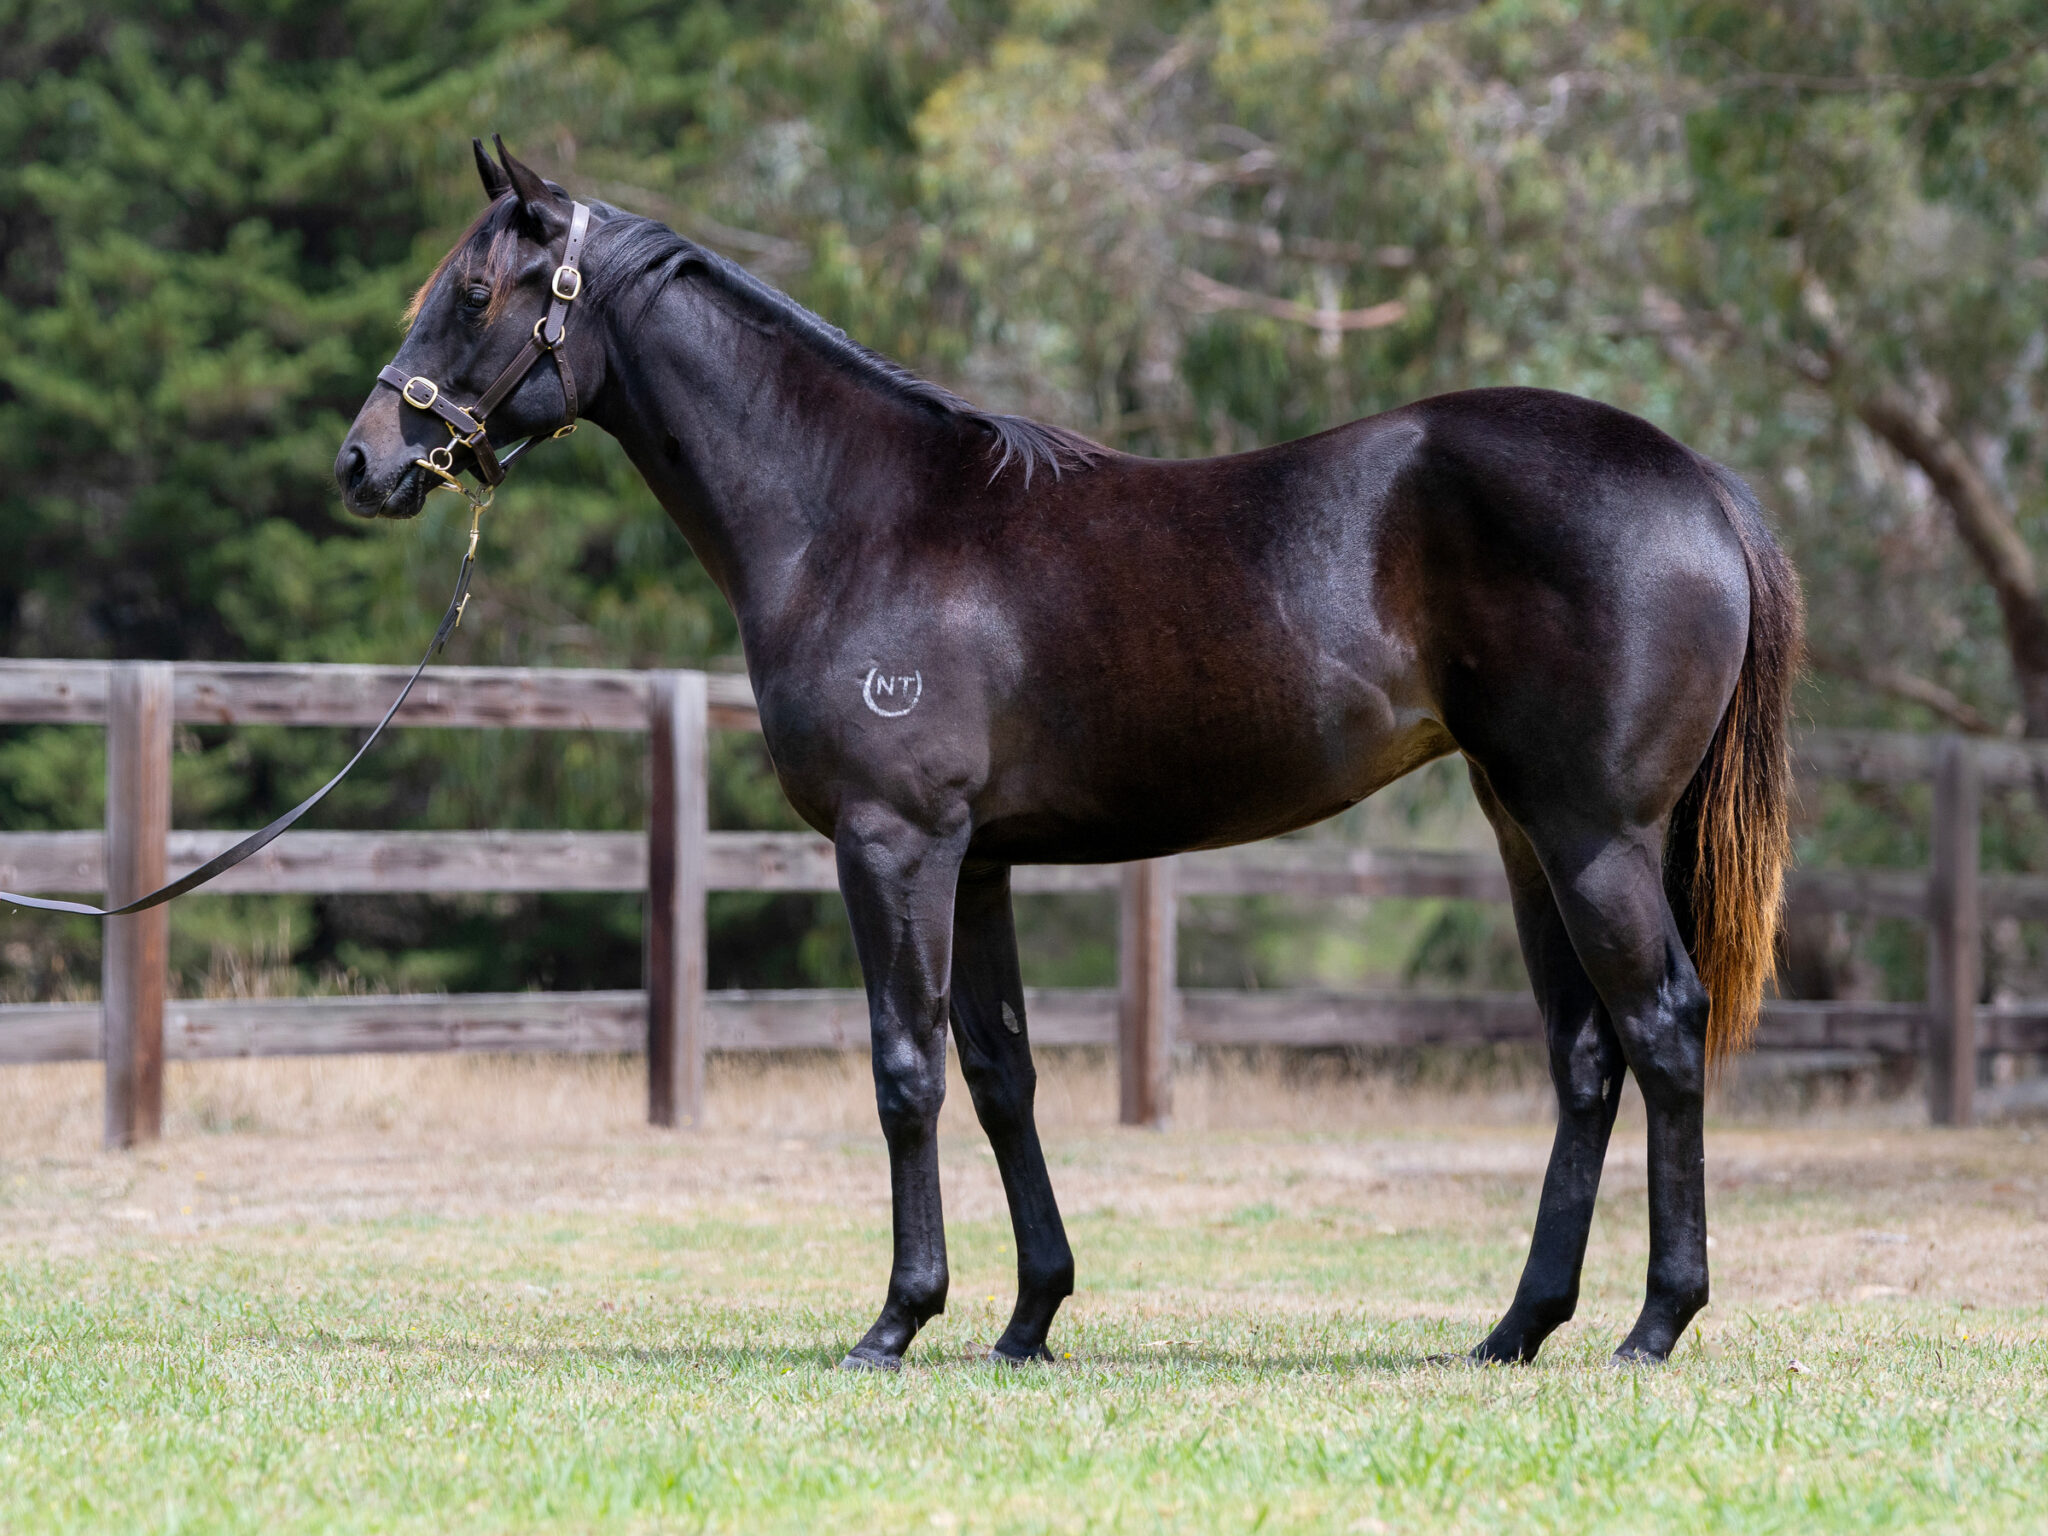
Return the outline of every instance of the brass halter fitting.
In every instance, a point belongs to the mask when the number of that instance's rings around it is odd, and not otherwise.
[[[457,436],[451,424],[449,428],[451,441],[432,450],[428,455],[414,460],[414,464],[435,476],[440,483],[430,487],[430,491],[451,490],[464,496],[478,515],[491,504],[495,494],[495,486],[485,485],[473,488],[454,472],[454,451],[457,446],[471,446],[470,439]],[[473,555],[475,526],[473,519],[472,550]]]
[[[485,488],[481,495],[471,493],[458,483],[457,489],[462,489],[472,505],[472,519],[467,548],[463,563],[465,569],[471,568],[476,560],[480,538],[480,520],[491,499],[491,488]],[[455,609],[454,627],[459,628],[471,593],[466,588]]]

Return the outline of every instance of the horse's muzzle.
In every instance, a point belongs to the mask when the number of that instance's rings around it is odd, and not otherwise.
[[[371,475],[368,454],[360,444],[352,441],[344,444],[335,462],[335,478],[346,506],[354,515],[368,519],[404,520],[418,516],[429,488],[423,473],[416,465],[407,464],[385,485],[380,487]]]

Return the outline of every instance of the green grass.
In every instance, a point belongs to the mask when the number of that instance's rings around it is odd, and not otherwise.
[[[1883,1211],[1903,1224],[1968,1205],[1978,1236],[2008,1232],[2019,1294],[2042,1289],[2041,1215],[1941,1181],[1940,1150],[1863,1188],[1768,1175],[1769,1146],[1715,1198],[1717,1264],[1737,1278],[1664,1370],[1608,1367],[1641,1281],[1640,1191],[1623,1173],[1598,1225],[1586,1307],[1534,1368],[1476,1370],[1425,1363],[1467,1345],[1513,1286],[1534,1183],[1491,1174],[1426,1179],[1419,1210],[1400,1175],[1334,1200],[1316,1161],[1358,1150],[1342,1137],[1065,1135],[1054,1176],[1080,1193],[1071,1227],[1084,1285],[1057,1328],[1058,1366],[1008,1372],[973,1359],[1007,1316],[1008,1230],[988,1202],[986,1171],[954,1131],[947,1178],[970,1212],[953,1220],[954,1302],[894,1379],[832,1369],[877,1302],[887,1255],[878,1151],[860,1140],[781,1154],[728,1138],[701,1150],[646,1140],[616,1150],[656,1182],[653,1200],[557,1199],[547,1209],[463,1215],[443,1199],[357,1221],[304,1212],[229,1220],[223,1182],[258,1195],[291,1181],[297,1142],[238,1137],[242,1170],[180,1196],[198,1210],[157,1224],[47,1226],[0,1249],[0,1531],[129,1531],[1263,1531],[2006,1530],[2048,1526],[2048,1318],[2042,1307],[1879,1294],[1864,1300],[1774,1298],[1760,1275]],[[10,1213],[58,1219],[135,1193],[99,1185],[119,1163],[84,1157],[71,1172],[14,1174]],[[767,1184],[778,1158],[840,1167],[818,1188]],[[171,1152],[162,1187],[194,1190],[190,1166],[218,1150],[201,1139]],[[1906,1263],[1907,1247],[1880,1233],[1833,1266]],[[710,1195],[673,1183],[681,1170],[710,1180]]]

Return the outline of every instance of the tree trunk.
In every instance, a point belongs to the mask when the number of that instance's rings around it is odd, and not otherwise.
[[[1960,537],[1991,585],[1999,605],[2028,737],[2048,737],[2048,618],[2033,557],[2019,533],[2010,507],[1959,440],[1928,410],[1898,387],[1890,386],[1857,401],[1855,409],[1864,424],[1923,472],[1949,511]]]

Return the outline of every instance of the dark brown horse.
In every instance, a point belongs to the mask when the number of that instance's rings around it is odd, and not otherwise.
[[[430,447],[462,469],[499,469],[482,433],[466,448],[420,403],[431,392],[476,403],[498,441],[550,432],[580,409],[621,442],[733,606],[779,780],[802,817],[833,841],[869,998],[877,1101],[891,1162],[895,1250],[885,1305],[846,1363],[893,1368],[948,1287],[936,1143],[949,1017],[977,1114],[993,1145],[1015,1224],[1020,1294],[997,1355],[1038,1359],[1075,1273],[1033,1122],[1034,1081],[1009,898],[1014,863],[1124,861],[1269,837],[1328,817],[1431,759],[1462,752],[1505,859],[1523,951],[1545,1018],[1560,1116],[1528,1261],[1512,1305],[1474,1357],[1526,1361],[1573,1311],[1601,1167],[1626,1069],[1647,1104],[1650,1249],[1646,1302],[1618,1355],[1662,1360],[1708,1296],[1701,1101],[1712,1066],[1745,1042],[1769,968],[1786,841],[1784,712],[1802,631],[1797,584],[1743,482],[1639,419],[1592,401],[1526,388],[1451,393],[1283,446],[1209,461],[1159,462],[1114,453],[1067,432],[983,411],[894,367],[725,261],[651,221],[593,204],[581,269],[564,256],[577,203],[508,156],[496,165],[477,147],[490,204],[425,286],[393,375],[365,404],[336,462],[347,503],[363,515],[414,516],[433,483]]]

